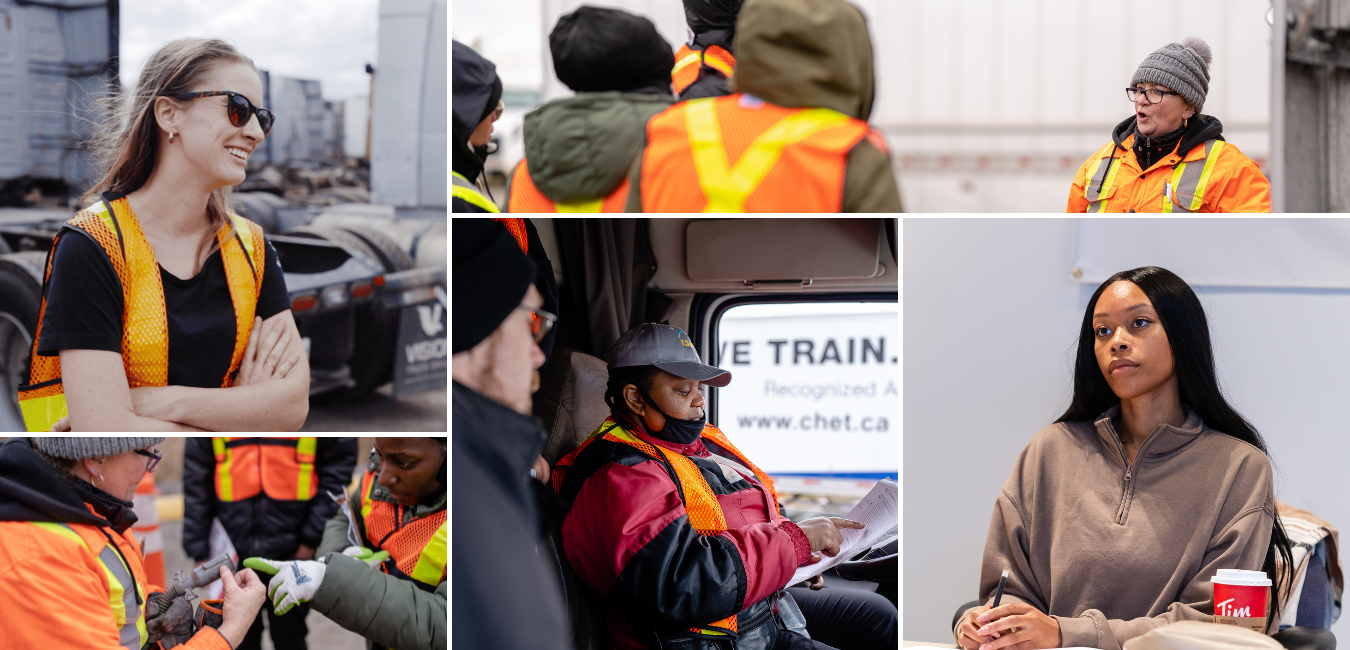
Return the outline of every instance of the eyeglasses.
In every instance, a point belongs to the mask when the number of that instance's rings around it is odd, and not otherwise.
[[[268,109],[254,106],[248,98],[241,94],[230,91],[204,91],[172,96],[173,99],[186,100],[204,97],[227,96],[227,115],[234,126],[242,128],[246,126],[252,116],[257,114],[259,125],[266,136],[274,122],[274,114]]]
[[[153,472],[163,456],[162,452],[158,452],[158,450],[148,451],[137,449],[135,453],[152,459],[147,464],[146,471]]]
[[[1140,95],[1145,96],[1147,104],[1155,104],[1160,103],[1164,99],[1166,95],[1182,95],[1178,92],[1159,89],[1146,89],[1135,87],[1127,87],[1126,91],[1128,99],[1132,102],[1136,101]]]
[[[541,341],[553,327],[558,317],[541,309],[536,309],[522,304],[518,307],[530,313],[530,328],[532,336],[536,342]]]

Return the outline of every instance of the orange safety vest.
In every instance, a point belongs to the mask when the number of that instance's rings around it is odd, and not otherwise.
[[[737,93],[724,97],[699,99],[678,103],[650,119],[642,167],[641,193],[643,212],[841,212],[848,152],[871,133],[868,123],[827,108],[784,108]]]
[[[42,356],[37,353],[47,301],[46,292],[52,269],[52,254],[59,239],[68,229],[86,233],[103,248],[113,266],[122,287],[124,303],[122,355],[129,388],[167,385],[169,343],[163,282],[155,255],[125,197],[109,202],[105,200],[79,212],[58,230],[47,258],[38,324],[32,343],[29,383],[18,387],[19,400],[27,431],[46,431],[67,414],[59,356]],[[235,235],[227,239],[230,224],[223,224],[217,234],[236,319],[236,339],[230,367],[221,385],[228,388],[241,362],[250,336],[264,273],[264,240],[261,226],[230,213]]]
[[[630,183],[626,176],[618,187],[606,197],[574,203],[556,203],[540,192],[531,180],[526,163],[526,159],[522,158],[513,172],[507,212],[517,213],[623,213]]]
[[[363,476],[361,484],[361,525],[370,549],[387,551],[390,555],[381,568],[386,574],[412,581],[418,588],[433,593],[447,577],[448,510],[440,510],[425,517],[403,522],[401,505],[372,498],[377,488],[377,474],[369,469]]]
[[[677,96],[696,81],[702,68],[707,67],[720,71],[727,79],[733,76],[735,61],[734,56],[722,47],[715,45],[708,46],[705,50],[694,50],[684,43],[677,52],[675,57],[676,63],[672,73],[672,85]]]
[[[223,502],[241,501],[265,492],[269,498],[286,501],[308,501],[316,495],[318,490],[318,477],[314,470],[317,447],[317,437],[236,437],[232,438],[212,437],[212,446],[216,463],[215,484],[217,498]]]
[[[689,458],[678,452],[659,446],[650,444],[623,428],[610,416],[592,434],[575,449],[559,460],[551,475],[552,485],[556,493],[561,493],[565,477],[579,453],[595,440],[600,439],[629,445],[666,466],[677,478],[691,527],[702,536],[714,536],[728,529],[723,511],[711,487],[699,469]],[[773,480],[737,449],[717,427],[705,425],[700,437],[710,440],[732,454],[742,465],[751,470],[760,483],[769,491],[774,504],[779,503]],[[691,632],[707,634],[737,633],[737,615],[732,616],[700,627],[689,628]],[[776,510],[769,514],[771,523],[778,523],[779,516]]]

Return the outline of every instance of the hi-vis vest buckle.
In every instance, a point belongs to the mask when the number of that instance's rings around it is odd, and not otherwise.
[[[168,329],[162,277],[154,253],[125,197],[100,202],[80,211],[58,230],[47,256],[38,322],[30,352],[29,382],[17,388],[20,407],[28,432],[47,431],[67,414],[59,357],[37,355],[46,305],[46,293],[52,270],[52,253],[61,237],[78,230],[100,244],[113,267],[123,290],[123,324],[122,355],[128,387],[167,386],[168,358]],[[264,271],[263,233],[260,226],[231,213],[229,224],[222,224],[217,235],[236,321],[236,340],[229,370],[222,381],[222,387],[228,386],[242,359],[252,327]]]

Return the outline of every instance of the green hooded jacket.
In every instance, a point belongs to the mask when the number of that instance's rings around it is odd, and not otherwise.
[[[734,42],[737,64],[729,84],[734,92],[748,93],[771,104],[791,108],[828,108],[861,120],[869,119],[875,96],[873,54],[865,18],[859,9],[843,0],[746,0],[737,19]],[[902,207],[896,180],[887,155],[864,139],[848,152],[842,212],[902,212]],[[641,156],[629,171],[630,188],[626,212],[641,212]]]
[[[647,121],[674,103],[673,96],[612,92],[588,93],[550,102],[526,115],[524,121],[524,143],[528,170],[531,180],[540,192],[555,203],[592,201],[606,197],[620,186],[631,164],[643,151]],[[511,190],[508,178],[507,197]]]
[[[401,650],[439,650],[448,647],[447,581],[441,583],[433,593],[422,591],[410,581],[388,575],[342,553],[349,545],[347,534],[349,518],[340,510],[327,522],[316,558],[326,557],[326,571],[321,585],[310,604],[312,609],[321,613],[341,626],[366,638],[369,649],[394,648]],[[446,509],[447,501],[444,491],[436,503],[403,509],[404,522],[422,518]],[[378,477],[380,457],[372,453],[368,467]],[[374,495],[375,499],[398,505],[386,492],[380,488]],[[353,508],[359,510],[360,495],[348,495]],[[369,541],[362,539],[362,546],[370,547]]]

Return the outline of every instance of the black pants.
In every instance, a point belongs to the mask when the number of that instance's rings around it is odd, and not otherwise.
[[[261,650],[263,630],[263,612],[266,612],[271,639],[276,650],[307,650],[306,638],[308,629],[305,620],[310,608],[308,604],[300,604],[282,616],[275,615],[271,603],[265,601],[258,615],[241,643],[236,650]]]
[[[827,587],[815,592],[807,588],[792,588],[787,590],[799,606],[805,619],[811,640],[791,632],[781,634],[776,650],[893,650],[898,647],[898,612],[889,600],[875,593],[858,590]]]

